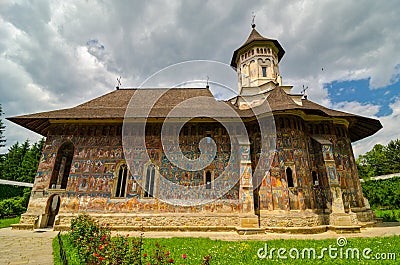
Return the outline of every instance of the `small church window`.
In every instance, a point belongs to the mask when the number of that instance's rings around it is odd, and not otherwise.
[[[126,164],[123,164],[119,167],[118,174],[117,184],[115,192],[115,197],[125,197],[125,193],[127,181],[128,169]]]
[[[289,166],[286,170],[286,175],[287,179],[288,187],[294,187],[294,185],[292,173],[292,170]]]
[[[267,71],[266,67],[262,67],[262,76],[265,77],[267,76],[267,72],[266,69]]]
[[[318,177],[316,171],[312,171],[312,177],[314,186],[318,186],[319,184]]]
[[[149,198],[153,197],[154,193],[155,174],[155,168],[153,164],[152,164],[147,167],[147,168],[145,184],[144,190],[145,190],[144,196],[145,198]]]
[[[211,173],[212,172],[208,171],[206,173],[206,189],[211,189]]]

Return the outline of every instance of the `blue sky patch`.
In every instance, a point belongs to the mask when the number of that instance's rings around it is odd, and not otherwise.
[[[360,102],[362,104],[368,104],[368,103],[381,106],[379,111],[377,114],[378,117],[390,115],[392,111],[389,105],[395,101],[395,99],[400,97],[400,80],[395,83],[386,87],[377,89],[370,89],[369,85],[370,81],[370,78],[367,79],[365,79],[346,81],[333,81],[333,82],[324,84],[324,88],[328,89],[329,97],[333,103],[337,103],[345,101],[349,102],[354,101]]]

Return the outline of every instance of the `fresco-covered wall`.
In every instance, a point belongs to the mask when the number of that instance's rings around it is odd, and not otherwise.
[[[217,194],[240,175],[242,157],[239,149],[232,153],[230,138],[225,128],[216,122],[204,123],[189,123],[183,127],[179,135],[179,150],[164,143],[171,156],[178,156],[180,150],[187,159],[197,159],[201,153],[199,147],[200,140],[206,137],[216,143],[216,154],[211,164],[203,168],[202,161],[198,161],[201,170],[185,170],[171,163],[163,150],[161,143],[161,124],[153,123],[146,128],[146,149],[142,144],[144,140],[135,131],[127,138],[131,147],[128,152],[124,153],[122,145],[122,128],[120,124],[106,125],[52,125],[44,147],[27,212],[20,222],[33,222],[34,216],[39,216],[47,213],[50,199],[56,194],[60,196],[61,202],[58,214],[64,218],[60,222],[67,226],[70,215],[85,212],[101,215],[108,214],[169,214],[173,213],[192,214],[237,214],[242,213],[246,203],[248,209],[254,209],[256,213],[277,210],[302,210],[311,209],[321,213],[329,212],[336,190],[332,190],[330,178],[334,175],[342,192],[344,208],[360,208],[364,205],[350,140],[345,126],[336,124],[331,120],[321,121],[305,121],[300,117],[292,115],[275,115],[276,132],[260,129],[256,123],[250,122],[246,124],[250,140],[250,151],[251,161],[248,165],[249,172],[253,172],[253,186],[258,187],[254,192],[254,206],[248,207],[248,202],[242,202],[244,197],[237,181],[221,198]],[[208,197],[210,202],[200,205],[178,206],[171,204],[168,199],[175,198],[185,200],[186,193],[180,188],[166,189],[158,186],[161,177],[184,188],[194,189],[207,183],[208,176],[212,180],[222,180],[221,185],[210,184],[209,190],[196,193],[198,199]],[[68,141],[74,145],[73,155],[65,190],[53,185],[54,179],[54,170],[60,147]],[[154,165],[158,172],[154,187],[155,196],[148,196],[143,188],[146,174],[150,164]],[[130,168],[122,198],[117,196],[116,189],[119,169],[126,163],[125,154],[129,162]],[[261,215],[261,226],[269,226],[282,217],[266,219]],[[312,216],[310,225],[318,225],[326,223],[326,218]],[[213,155],[206,139],[201,148],[206,157]],[[157,224],[160,220],[155,217],[148,222]],[[300,216],[296,219],[298,224],[305,224]],[[205,219],[208,226],[212,221],[212,217]],[[116,223],[120,222],[116,216],[110,215]],[[239,221],[232,219],[231,224],[237,225]],[[228,216],[219,217],[223,220],[230,220]],[[165,198],[167,203],[155,198]],[[173,219],[163,219],[166,224]],[[271,126],[266,123],[262,126]]]
[[[331,121],[305,121],[295,115],[277,115],[275,119],[276,127],[276,152],[269,172],[264,172],[265,176],[259,189],[260,203],[260,210],[286,210],[327,209],[332,201],[332,195],[329,186],[327,168],[334,167],[343,192],[343,200],[347,209],[350,201],[351,207],[363,207],[363,200],[361,190],[352,152],[351,143],[345,126],[336,124]],[[260,141],[270,141],[271,136],[260,137],[259,132],[254,132],[252,135],[255,148],[257,151]],[[328,141],[333,149],[324,155],[330,154],[330,158],[324,157],[323,146],[314,138]],[[256,154],[253,158],[254,163],[259,162]],[[288,168],[291,172],[291,180],[288,179]],[[333,162],[327,166],[328,160]]]
[[[46,141],[36,178],[27,213],[44,213],[46,205],[46,198],[55,193],[61,196],[60,214],[67,213],[89,212],[108,213],[116,212],[120,213],[145,212],[153,213],[192,212],[239,212],[238,196],[239,188],[237,184],[218,200],[201,206],[179,207],[156,200],[151,196],[145,199],[143,190],[137,181],[143,181],[144,171],[150,161],[142,156],[140,148],[132,153],[134,166],[129,174],[126,186],[126,195],[122,198],[116,198],[114,193],[117,176],[116,172],[119,165],[125,162],[121,137],[121,126],[97,126],[93,125],[83,126],[64,126],[60,125],[53,127]],[[205,184],[205,173],[211,171],[213,180],[219,178],[230,178],[235,174],[239,174],[238,162],[235,157],[228,166],[228,162],[230,155],[230,142],[228,136],[221,126],[212,124],[205,128],[196,125],[189,133],[187,128],[183,128],[180,138],[180,147],[186,157],[194,158],[200,154],[198,148],[199,140],[208,135],[217,143],[217,149],[216,156],[211,164],[202,171],[185,171],[171,164],[162,151],[159,130],[161,126],[151,125],[146,136],[147,150],[152,163],[156,166],[162,176],[171,181],[184,186],[196,186]],[[55,163],[58,149],[64,142],[72,142],[75,148],[66,190],[61,190],[51,187],[50,181]],[[170,190],[156,189],[157,195],[162,192],[164,198],[168,198],[169,192],[179,196],[180,189]],[[212,190],[216,191],[221,188],[212,186]],[[184,197],[183,193],[178,197]]]

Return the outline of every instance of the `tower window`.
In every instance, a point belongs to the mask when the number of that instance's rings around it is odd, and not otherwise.
[[[145,198],[149,198],[153,197],[154,192],[155,174],[155,168],[153,164],[152,164],[147,167],[147,168],[144,191],[145,190],[144,196]]]
[[[292,170],[289,166],[286,170],[286,175],[287,179],[288,187],[294,187],[294,185],[292,173]]]
[[[262,67],[262,76],[265,77],[267,76],[267,72],[266,69],[267,71],[266,67]]]
[[[208,171],[206,173],[206,189],[211,189],[211,173],[212,172]]]
[[[121,165],[118,171],[118,175],[117,184],[115,192],[115,197],[125,197],[125,193],[127,180],[127,175],[128,169],[126,164],[122,164],[124,165]]]

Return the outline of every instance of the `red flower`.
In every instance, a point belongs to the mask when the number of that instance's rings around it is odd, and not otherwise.
[[[182,256],[183,259],[186,259],[187,257],[186,253],[185,255],[184,253]]]
[[[94,257],[98,257],[100,255],[98,253],[94,253],[93,255]]]
[[[100,245],[99,249],[102,250],[104,249],[104,245]]]
[[[106,239],[106,235],[103,235],[100,240],[103,241]]]
[[[148,256],[146,252],[145,254],[144,252],[143,257],[147,257]]]
[[[98,258],[100,262],[101,261],[105,259],[104,257],[100,257]]]
[[[171,257],[168,261],[169,263],[173,263],[174,261]]]
[[[170,251],[167,251],[165,254],[165,256],[169,256],[170,255]]]

